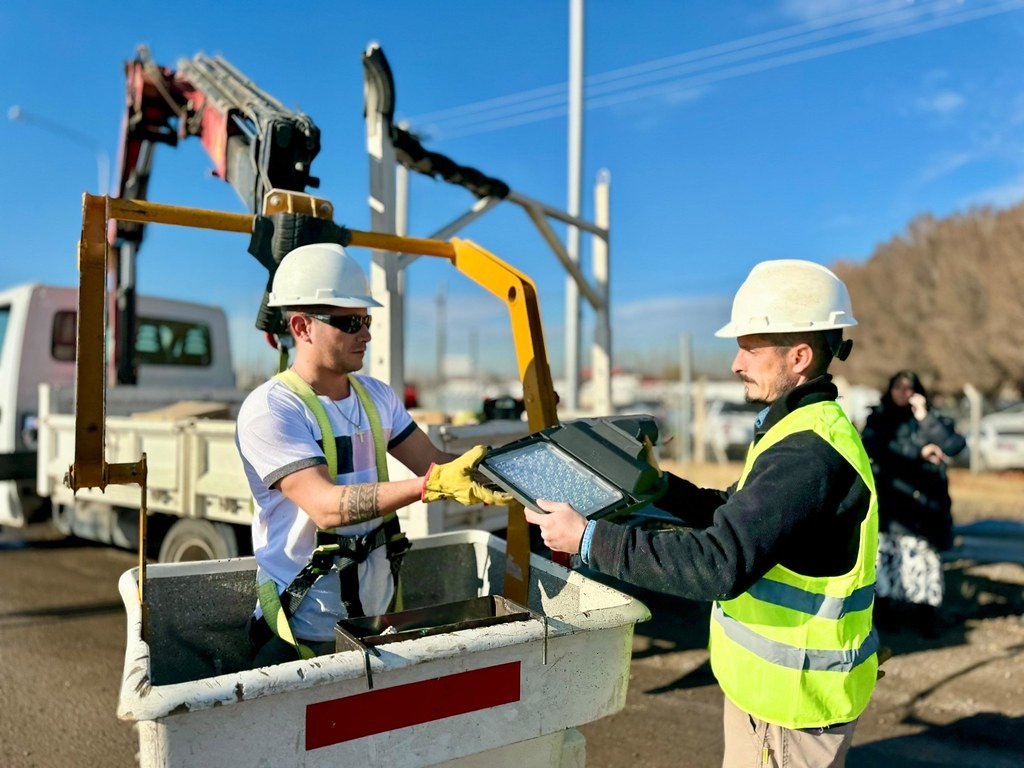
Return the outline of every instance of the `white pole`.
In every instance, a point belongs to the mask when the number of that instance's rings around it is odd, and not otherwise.
[[[446,352],[446,298],[445,294],[446,286],[444,282],[440,282],[437,287],[436,304],[435,357],[435,373],[437,389],[439,393],[443,391],[445,378],[444,363]]]
[[[374,298],[385,306],[374,311],[374,339],[370,349],[369,374],[388,383],[400,397],[404,390],[404,301],[397,268],[397,256],[385,251],[374,250],[371,257],[370,274],[371,291]],[[388,117],[379,109],[381,94],[369,91],[370,83],[364,83],[364,97],[368,106],[365,111],[366,139],[370,173],[370,231],[391,234],[397,233],[397,220],[407,221],[405,212],[399,215],[397,210],[406,206],[408,201],[398,198],[398,182],[394,149],[390,136],[391,123]]]
[[[592,349],[591,381],[592,407],[595,416],[614,413],[611,383],[611,362],[612,336],[610,316],[609,257],[609,242],[605,237],[593,236],[591,240],[593,269],[595,281],[595,291],[601,300],[596,308],[595,337]],[[607,231],[610,225],[610,172],[603,168],[599,173],[594,192],[595,224]]]
[[[584,0],[570,0],[570,40],[568,130],[568,199],[567,212],[572,216],[579,217],[582,184],[583,104]],[[566,390],[563,401],[569,411],[577,409],[580,377],[579,349],[580,343],[580,303],[579,288],[570,276],[566,282],[566,317],[565,362]],[[572,262],[578,264],[580,235],[578,227],[569,225],[567,233],[567,253]]]

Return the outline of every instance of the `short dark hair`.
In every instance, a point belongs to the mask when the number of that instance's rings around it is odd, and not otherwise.
[[[798,331],[772,334],[778,341],[778,346],[790,348],[799,344],[805,343],[811,347],[815,363],[816,373],[820,375],[826,372],[834,356],[844,361],[849,352],[852,342],[843,339],[843,329],[830,329],[822,331]]]

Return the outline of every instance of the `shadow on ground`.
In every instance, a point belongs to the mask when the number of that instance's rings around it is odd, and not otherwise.
[[[924,723],[926,730],[913,736],[885,739],[854,747],[848,755],[847,768],[924,768],[938,766],[956,766],[960,768],[1019,768],[1024,760],[1024,718],[1010,718],[998,713],[987,712],[975,714],[949,724],[940,725]],[[919,720],[913,724],[922,725]]]

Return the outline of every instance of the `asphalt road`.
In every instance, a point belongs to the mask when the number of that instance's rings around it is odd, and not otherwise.
[[[55,539],[47,526],[31,526],[27,530],[0,530],[0,691],[0,764],[12,768],[52,768],[59,766],[126,768],[136,764],[137,738],[133,726],[116,718],[116,707],[124,661],[125,637],[124,608],[116,585],[121,574],[135,565],[134,553],[71,540]]]

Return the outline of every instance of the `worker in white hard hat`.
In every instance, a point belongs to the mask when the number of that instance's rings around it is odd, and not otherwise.
[[[867,706],[878,675],[879,647],[872,620],[877,540],[877,504],[870,463],[856,430],[837,401],[837,389],[828,371],[833,358],[846,359],[851,347],[842,330],[856,324],[846,287],[829,269],[805,260],[782,260],[757,263],[734,297],[731,319],[716,335],[736,338],[739,347],[731,367],[744,384],[748,401],[763,405],[739,480],[726,490],[704,489],[672,474],[658,508],[678,518],[680,526],[647,530],[643,525],[586,519],[560,500],[536,502],[541,511],[526,510],[528,521],[539,526],[545,545],[556,551],[578,554],[584,566],[637,586],[694,600],[711,601],[710,650],[712,668],[724,693],[724,766],[842,766],[859,716]]]
[[[255,667],[334,651],[336,624],[340,619],[384,614],[400,599],[399,578],[401,558],[409,545],[398,523],[397,510],[417,500],[454,499],[465,504],[507,504],[511,497],[484,487],[475,479],[475,468],[486,452],[481,445],[459,457],[438,450],[385,382],[354,373],[362,368],[371,333],[370,308],[382,306],[371,297],[366,276],[359,264],[337,243],[320,243],[300,246],[286,255],[275,271],[268,304],[283,310],[294,345],[292,366],[253,391],[245,400],[237,417],[236,441],[254,501],[252,531],[259,597],[249,628]],[[417,476],[411,479],[388,480],[386,454],[393,456]]]

